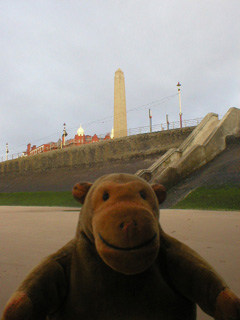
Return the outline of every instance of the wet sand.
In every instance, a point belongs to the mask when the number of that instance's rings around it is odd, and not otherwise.
[[[10,296],[32,267],[39,263],[41,259],[57,250],[67,242],[74,237],[78,219],[79,211],[77,208],[32,207],[12,207],[0,206],[0,315],[5,305]],[[160,220],[163,228],[167,233],[185,243],[202,255],[218,272],[226,281],[232,290],[240,297],[240,212],[181,210],[174,210],[166,209],[161,211],[161,216]],[[198,310],[198,320],[212,319]]]

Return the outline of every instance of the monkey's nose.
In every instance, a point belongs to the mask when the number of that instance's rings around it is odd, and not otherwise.
[[[122,231],[127,233],[131,230],[136,229],[137,225],[137,222],[133,220],[134,221],[125,221],[121,222],[119,226]]]

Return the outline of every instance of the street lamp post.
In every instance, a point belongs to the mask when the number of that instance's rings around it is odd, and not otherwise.
[[[149,113],[150,127],[150,133],[152,133],[152,114],[151,109],[149,109]]]
[[[167,130],[169,130],[169,122],[168,115],[167,113],[166,118]]]
[[[181,98],[180,89],[181,85],[179,81],[177,85],[178,89],[179,101],[179,109],[180,123],[180,128],[182,128],[182,115],[181,102]]]
[[[68,134],[66,131],[66,123],[64,123],[63,126],[64,126],[62,138],[62,144],[63,148],[65,145],[65,141],[66,137]]]
[[[8,155],[9,151],[8,147],[8,143],[6,143],[6,161],[8,161]]]

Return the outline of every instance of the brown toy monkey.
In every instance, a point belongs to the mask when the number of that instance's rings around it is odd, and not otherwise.
[[[114,174],[101,177],[94,184],[86,183],[80,183],[74,186],[73,194],[76,199],[84,204],[81,211],[75,238],[54,254],[47,258],[31,272],[10,299],[4,311],[2,319],[7,320],[28,320],[59,319],[71,320],[80,319],[129,320],[178,319],[191,320],[196,319],[196,303],[200,306],[205,312],[216,319],[223,320],[240,320],[240,301],[217,274],[198,254],[182,243],[167,235],[162,229],[159,223],[159,204],[165,200],[166,194],[165,188],[159,184],[151,186],[143,180],[133,175],[121,174]]]

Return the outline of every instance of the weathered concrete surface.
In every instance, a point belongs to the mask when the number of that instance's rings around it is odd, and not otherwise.
[[[13,192],[46,191],[70,191],[75,183],[86,181],[93,182],[102,175],[114,173],[127,173],[134,174],[138,168],[148,168],[156,159],[155,155],[146,159],[142,159],[127,161],[127,160],[114,163],[107,162],[100,165],[96,164],[90,168],[71,168],[67,167],[63,168],[58,168],[44,172],[32,172],[19,174],[11,173],[0,175],[0,192]]]
[[[175,186],[168,190],[166,202],[165,200],[163,204],[162,203],[160,208],[165,209],[171,208],[180,201],[184,199],[189,193],[196,189],[200,187],[204,187],[221,188],[231,186],[240,188],[240,135],[238,136],[233,136],[227,137],[227,148],[223,151],[211,161],[185,178],[179,181]],[[240,205],[240,198],[239,201],[239,207]]]
[[[18,159],[0,163],[0,192],[42,191],[69,191],[76,182],[83,181],[93,181],[105,174],[116,173],[121,172],[134,174],[138,169],[147,168],[171,147],[178,147],[186,138],[193,131],[194,127],[188,128],[156,132],[149,134],[142,134],[128,137],[105,141],[89,145],[85,145],[80,147],[74,147]]]
[[[117,162],[137,161],[139,159],[147,159],[155,155],[160,155],[166,152],[170,148],[177,148],[189,135],[193,131],[194,127],[189,127],[187,128],[169,130],[145,134],[141,134],[109,140],[99,142],[75,147],[63,148],[65,149],[51,151],[33,156],[19,158],[14,160],[11,160],[0,163],[0,177],[9,174],[26,174],[26,175],[37,172],[44,173],[58,169],[66,168],[71,169],[81,168],[86,169],[93,168],[98,165],[101,166],[108,162],[109,166],[110,166]]]
[[[63,245],[74,236],[78,218],[78,209],[61,208],[27,207],[6,207],[2,206],[0,210],[0,261],[1,265],[0,272],[0,315],[10,295],[30,270],[34,266],[43,258],[47,255],[55,251]],[[240,296],[240,285],[239,281],[240,275],[240,253],[239,249],[240,245],[240,212],[222,212],[171,210],[161,210],[161,224],[164,230],[172,236],[187,244],[197,251],[210,262],[225,279],[231,288]],[[198,320],[212,319],[199,311]]]

